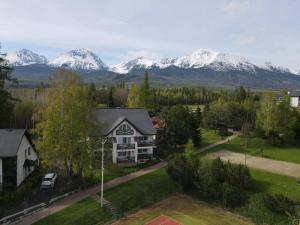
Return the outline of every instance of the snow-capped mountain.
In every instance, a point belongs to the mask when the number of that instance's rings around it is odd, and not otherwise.
[[[91,71],[100,70],[104,70],[108,68],[96,54],[89,50],[84,48],[80,48],[82,49],[72,50],[57,57],[49,61],[48,65],[55,67],[63,67],[68,69],[79,70]]]
[[[300,75],[295,71],[268,63],[264,65],[258,65],[243,57],[225,53],[221,53],[203,49],[199,49],[185,56],[174,58],[165,58],[161,59],[144,57],[138,57],[134,59],[125,61],[110,68],[105,65],[98,56],[91,51],[83,48],[84,49],[72,50],[53,59],[48,63],[46,58],[38,55],[28,50],[22,50],[16,53],[8,54],[7,59],[14,65],[13,76],[17,78],[19,82],[28,85],[33,85],[42,82],[46,83],[49,82],[49,78],[55,71],[56,66],[74,70],[81,74],[85,82],[106,83],[113,83],[121,81],[130,82],[140,82],[146,68],[148,70],[152,81],[157,83],[183,85],[220,86],[234,87],[241,86],[264,89],[270,88],[275,89],[287,88],[292,89],[299,88],[300,84]]]
[[[39,55],[27,49],[23,49],[19,51],[13,53],[7,54],[6,58],[8,61],[10,65],[17,66],[25,66],[35,64],[46,64],[47,62],[47,61],[46,57]]]
[[[120,73],[127,73],[134,69],[150,69],[156,67],[160,69],[167,68],[171,66],[175,66],[179,68],[188,69],[195,69],[199,68],[208,67],[217,71],[237,70],[241,71],[245,70],[251,72],[255,72],[255,65],[245,58],[239,56],[211,51],[209,50],[200,49],[195,51],[188,55],[182,57],[176,58],[152,59],[143,57],[139,57],[119,64],[112,68],[112,71]]]

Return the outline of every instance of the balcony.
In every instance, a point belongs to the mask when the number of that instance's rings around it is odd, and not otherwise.
[[[117,157],[116,161],[118,162],[116,163],[135,163],[135,158],[133,157]]]
[[[139,141],[138,143],[138,147],[146,147],[155,146],[155,143],[152,141]]]
[[[135,149],[135,144],[133,143],[125,143],[121,144],[117,144],[117,150],[122,150],[131,149]]]

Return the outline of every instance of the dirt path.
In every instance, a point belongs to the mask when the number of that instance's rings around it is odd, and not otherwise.
[[[90,196],[94,196],[96,193],[100,192],[101,186],[102,185],[98,185],[94,187],[83,191],[81,191],[63,199],[51,205],[50,206],[39,211],[29,215],[23,218],[15,224],[24,225],[29,225],[39,220],[57,212],[72,205],[77,202]],[[114,179],[105,183],[103,188],[106,190],[136,178],[152,172],[166,166],[167,162],[162,162],[155,165],[145,168],[133,173]]]
[[[293,163],[281,161],[273,160],[260,157],[250,156],[251,155],[246,155],[246,161],[245,158],[245,154],[232,152],[230,151],[224,151],[226,150],[208,154],[207,157],[210,158],[215,158],[219,157],[223,160],[225,161],[229,161],[233,163],[238,163],[245,164],[245,160],[247,166],[259,169],[268,171],[270,172],[284,175],[299,178],[300,176],[300,164]]]
[[[239,133],[235,133],[235,134],[230,136],[223,140],[216,142],[205,147],[201,148],[197,150],[199,154],[200,153],[204,152],[219,145],[226,143],[231,140],[237,137],[238,137]]]

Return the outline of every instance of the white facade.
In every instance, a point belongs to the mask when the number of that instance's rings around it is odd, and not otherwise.
[[[26,177],[32,173],[34,171],[35,167],[30,167],[24,168],[24,166],[23,166],[26,159],[28,159],[33,161],[38,160],[38,157],[32,146],[25,135],[24,135],[20,144],[17,154],[17,186],[18,186],[24,181]]]
[[[156,146],[152,143],[155,139],[155,135],[144,135],[140,133],[137,129],[125,120],[117,126],[111,133],[108,137],[114,137],[115,141],[112,148],[112,159],[114,163],[138,163],[147,161],[153,157],[153,150]]]
[[[35,170],[35,166],[32,166],[24,167],[25,160],[28,159],[28,160],[37,162],[37,166],[38,164],[38,157],[31,144],[27,138],[24,134],[18,147],[18,148],[16,156],[8,158],[16,158],[16,166],[15,171],[16,169],[15,180],[17,188],[25,179],[28,176]],[[0,189],[2,189],[2,185],[4,185],[5,179],[2,177],[6,175],[2,173],[5,171],[3,167],[4,163],[7,158],[0,158]]]
[[[291,104],[291,106],[294,107],[298,107],[300,102],[299,103],[299,99],[300,97],[292,97],[290,98]]]

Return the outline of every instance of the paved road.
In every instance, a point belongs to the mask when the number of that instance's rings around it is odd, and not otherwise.
[[[300,176],[300,164],[292,163],[288,162],[269,159],[247,155],[246,156],[246,165],[250,167],[268,171],[270,172],[284,175],[299,178]],[[232,152],[230,151],[224,151],[226,150],[208,154],[207,157],[210,158],[215,158],[219,157],[223,160],[225,161],[229,161],[233,163],[238,163],[245,164],[245,154]]]
[[[94,187],[83,191],[81,191],[63,199],[53,204],[48,207],[41,210],[25,217],[21,220],[14,224],[25,225],[29,225],[39,220],[68,207],[81,200],[94,195],[100,191],[102,185],[98,185]],[[106,190],[113,187],[117,186],[123,183],[125,183],[131,180],[144,175],[150,173],[167,165],[167,163],[166,162],[162,162],[155,165],[142,169],[138,171],[112,180],[105,183],[103,188]]]

